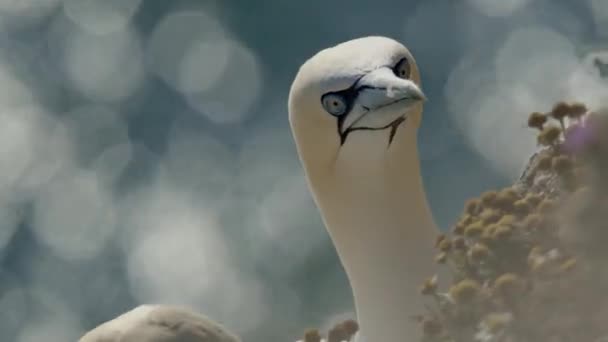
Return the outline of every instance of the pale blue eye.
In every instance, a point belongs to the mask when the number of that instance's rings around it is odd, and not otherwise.
[[[322,97],[322,104],[325,110],[332,115],[336,116],[340,116],[346,113],[348,108],[348,105],[345,98],[343,96],[336,94],[327,94]]]

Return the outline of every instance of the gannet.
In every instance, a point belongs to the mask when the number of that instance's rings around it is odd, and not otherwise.
[[[351,40],[320,51],[301,65],[290,89],[288,104],[290,126],[309,187],[351,285],[361,337],[367,342],[419,341],[419,329],[412,317],[425,312],[418,288],[434,269],[433,244],[438,231],[429,208],[421,177],[417,147],[417,133],[421,120],[423,103],[426,99],[420,87],[419,71],[413,56],[405,46],[390,38],[374,36]]]
[[[206,317],[196,313],[188,308],[165,305],[141,305],[130,311],[93,329],[80,338],[79,342],[240,342],[239,338],[228,331],[222,326]]]

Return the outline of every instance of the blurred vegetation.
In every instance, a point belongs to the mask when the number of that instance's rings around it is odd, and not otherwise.
[[[421,285],[419,293],[430,301],[426,311],[415,318],[423,332],[423,342],[531,342],[536,341],[559,342],[598,342],[608,340],[608,297],[604,295],[608,286],[608,274],[605,270],[608,263],[608,181],[601,176],[608,173],[608,109],[590,112],[584,104],[559,102],[547,113],[536,112],[529,115],[528,125],[537,135],[539,151],[533,155],[519,180],[507,188],[486,192],[466,203],[462,214],[449,233],[438,236],[436,242],[437,253],[436,262],[449,270],[448,288],[440,289],[438,276],[433,276]],[[348,321],[331,329],[327,337],[327,342],[350,341],[356,323]],[[312,330],[305,334],[304,342],[318,342],[322,339],[318,331]]]
[[[348,319],[336,325],[329,330],[325,339],[317,329],[311,329],[307,331],[304,335],[303,342],[319,342],[323,341],[330,342],[335,342],[352,341],[359,328],[358,324],[352,319]]]

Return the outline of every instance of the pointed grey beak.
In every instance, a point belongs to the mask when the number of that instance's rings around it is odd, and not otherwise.
[[[356,88],[358,93],[356,103],[360,109],[351,111],[344,119],[339,122],[339,131],[344,137],[348,132],[358,128],[380,128],[396,120],[405,118],[410,109],[420,102],[426,101],[426,96],[422,91],[413,81],[397,77],[390,68],[386,67],[371,71],[360,79],[357,83]]]
[[[426,101],[426,96],[422,91],[413,81],[397,77],[390,68],[380,68],[369,73],[359,80],[358,86],[362,90],[361,95],[361,104],[371,109],[391,103],[397,100],[411,102]]]

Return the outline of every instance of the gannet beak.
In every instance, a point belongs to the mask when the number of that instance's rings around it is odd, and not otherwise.
[[[360,103],[368,108],[372,109],[392,103],[396,101],[404,101],[413,103],[426,100],[426,96],[418,86],[413,81],[396,76],[390,68],[384,67],[368,73],[360,79],[357,86],[360,91]]]
[[[411,80],[398,77],[390,68],[384,67],[372,71],[363,76],[356,84],[357,97],[355,105],[358,106],[339,121],[339,131],[344,141],[348,133],[357,130],[378,130],[388,128],[397,125],[406,120],[409,112],[419,103],[426,101],[426,97],[418,85]]]

